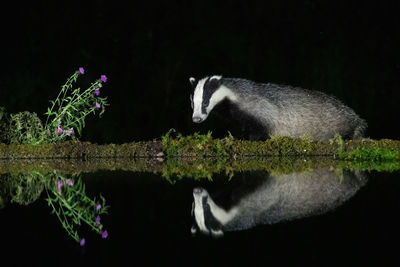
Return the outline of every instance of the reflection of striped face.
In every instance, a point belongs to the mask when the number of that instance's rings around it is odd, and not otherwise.
[[[223,235],[221,222],[216,218],[214,213],[221,213],[221,209],[213,202],[208,193],[205,189],[198,187],[199,188],[194,188],[193,193],[194,200],[192,208],[192,214],[195,224],[190,231],[194,234],[197,230],[196,225],[201,232],[206,234],[210,234],[214,236],[219,236]]]
[[[194,94],[191,98],[192,105],[193,111],[193,117],[192,115],[193,122],[199,123],[204,121],[208,116],[208,115],[215,105],[219,103],[222,99],[215,93],[219,91],[221,84],[221,76],[214,76],[208,77],[199,80],[194,90]],[[190,80],[193,84],[195,79],[192,78]]]

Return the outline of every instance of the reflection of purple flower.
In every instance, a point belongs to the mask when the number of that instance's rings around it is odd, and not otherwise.
[[[80,241],[80,246],[84,246],[85,244],[85,238],[82,238]]]
[[[99,203],[96,207],[96,211],[99,211],[101,209],[101,205]]]
[[[104,83],[108,80],[107,79],[106,75],[101,75],[101,79]]]
[[[73,129],[70,129],[65,132],[67,132],[67,136],[71,136],[74,132]]]
[[[95,220],[96,223],[99,223],[100,221],[100,216],[98,214]]]
[[[61,189],[64,184],[62,181],[57,181],[57,186],[58,190],[62,190]]]
[[[84,70],[81,66],[79,69],[79,72],[82,74],[84,74],[85,71]]]
[[[100,103],[95,102],[97,103],[95,104],[96,108],[100,108]]]
[[[95,89],[94,92],[96,96],[99,96],[100,92],[98,89]]]
[[[102,234],[102,238],[104,239],[108,237],[108,233],[106,229]]]

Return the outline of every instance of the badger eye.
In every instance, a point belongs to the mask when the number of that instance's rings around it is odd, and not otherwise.
[[[193,96],[194,95],[190,94],[191,106],[192,110],[193,108]]]

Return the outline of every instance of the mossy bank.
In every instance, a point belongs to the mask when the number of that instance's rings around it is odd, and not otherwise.
[[[238,140],[231,136],[221,139],[212,138],[211,133],[204,135],[196,134],[188,136],[178,135],[174,136],[169,132],[159,140],[135,142],[121,144],[111,144],[101,145],[88,142],[72,141],[37,145],[23,144],[19,145],[15,144],[6,145],[0,142],[0,159],[39,159],[43,158],[60,159],[119,158],[143,158],[186,157],[204,158],[208,157],[231,158],[274,156],[284,157],[291,156],[327,156],[352,161],[377,161],[400,160],[400,141],[387,139],[375,140],[370,139],[354,140],[343,140],[338,136],[329,141],[313,141],[307,138],[293,138],[282,136],[273,136],[265,141],[256,141]]]

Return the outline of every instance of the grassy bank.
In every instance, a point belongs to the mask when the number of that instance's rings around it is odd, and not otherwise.
[[[339,137],[326,141],[315,141],[305,138],[293,138],[282,136],[274,136],[264,141],[251,141],[235,139],[231,136],[221,139],[214,139],[210,134],[204,135],[196,134],[188,136],[177,135],[173,137],[168,133],[161,140],[134,142],[117,145],[113,144],[100,145],[87,142],[72,141],[37,145],[25,144],[15,144],[7,145],[0,142],[0,159],[80,159],[103,158],[146,158],[169,157],[187,157],[204,158],[208,157],[227,158],[235,158],[265,156],[285,157],[292,156],[327,156],[352,161],[375,161],[400,160],[400,141],[387,139],[375,140],[370,139],[356,140],[343,140]]]

